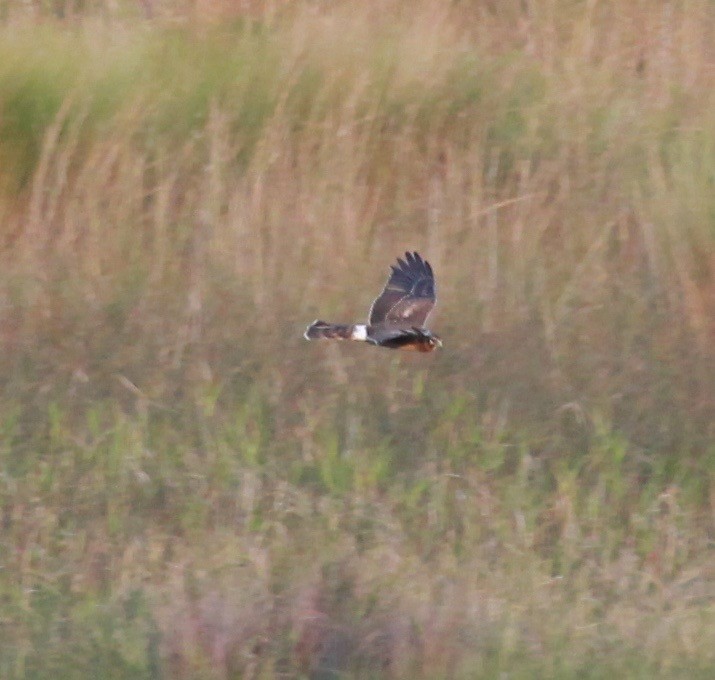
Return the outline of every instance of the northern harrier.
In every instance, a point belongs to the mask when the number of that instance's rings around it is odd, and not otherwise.
[[[405,252],[405,260],[397,258],[398,265],[391,265],[392,271],[382,292],[372,304],[367,324],[332,324],[319,320],[314,321],[305,331],[304,336],[307,340],[321,339],[365,341],[381,347],[429,352],[442,345],[441,339],[423,327],[436,301],[434,277],[431,265],[416,252]]]

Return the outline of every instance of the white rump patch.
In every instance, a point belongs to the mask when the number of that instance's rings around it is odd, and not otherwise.
[[[354,324],[352,331],[351,339],[359,341],[367,341],[367,326],[364,324]]]

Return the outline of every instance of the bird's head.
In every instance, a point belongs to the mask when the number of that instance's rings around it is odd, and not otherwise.
[[[427,330],[422,330],[422,335],[426,343],[423,347],[423,351],[432,351],[438,348],[442,348],[442,341],[440,337]]]

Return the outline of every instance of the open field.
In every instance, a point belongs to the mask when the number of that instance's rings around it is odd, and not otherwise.
[[[615,0],[282,2],[0,2],[0,678],[356,678],[713,678],[715,669],[715,6],[705,0],[625,3]],[[420,251],[436,269],[439,301],[429,326],[445,340],[441,352],[405,356],[360,345],[306,344],[301,332],[313,318],[360,322],[384,281],[391,259],[407,249]]]

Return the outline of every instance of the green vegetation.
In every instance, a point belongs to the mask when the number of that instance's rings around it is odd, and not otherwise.
[[[715,121],[714,8],[705,0],[664,3],[554,0],[546,3],[405,1],[346,3],[10,2],[0,3],[0,678],[48,678],[711,678],[715,669]],[[361,346],[306,344],[300,334],[313,317],[359,321],[382,284],[391,258],[409,248],[423,252],[437,271],[439,303],[431,324],[446,346],[430,356],[404,356]]]

